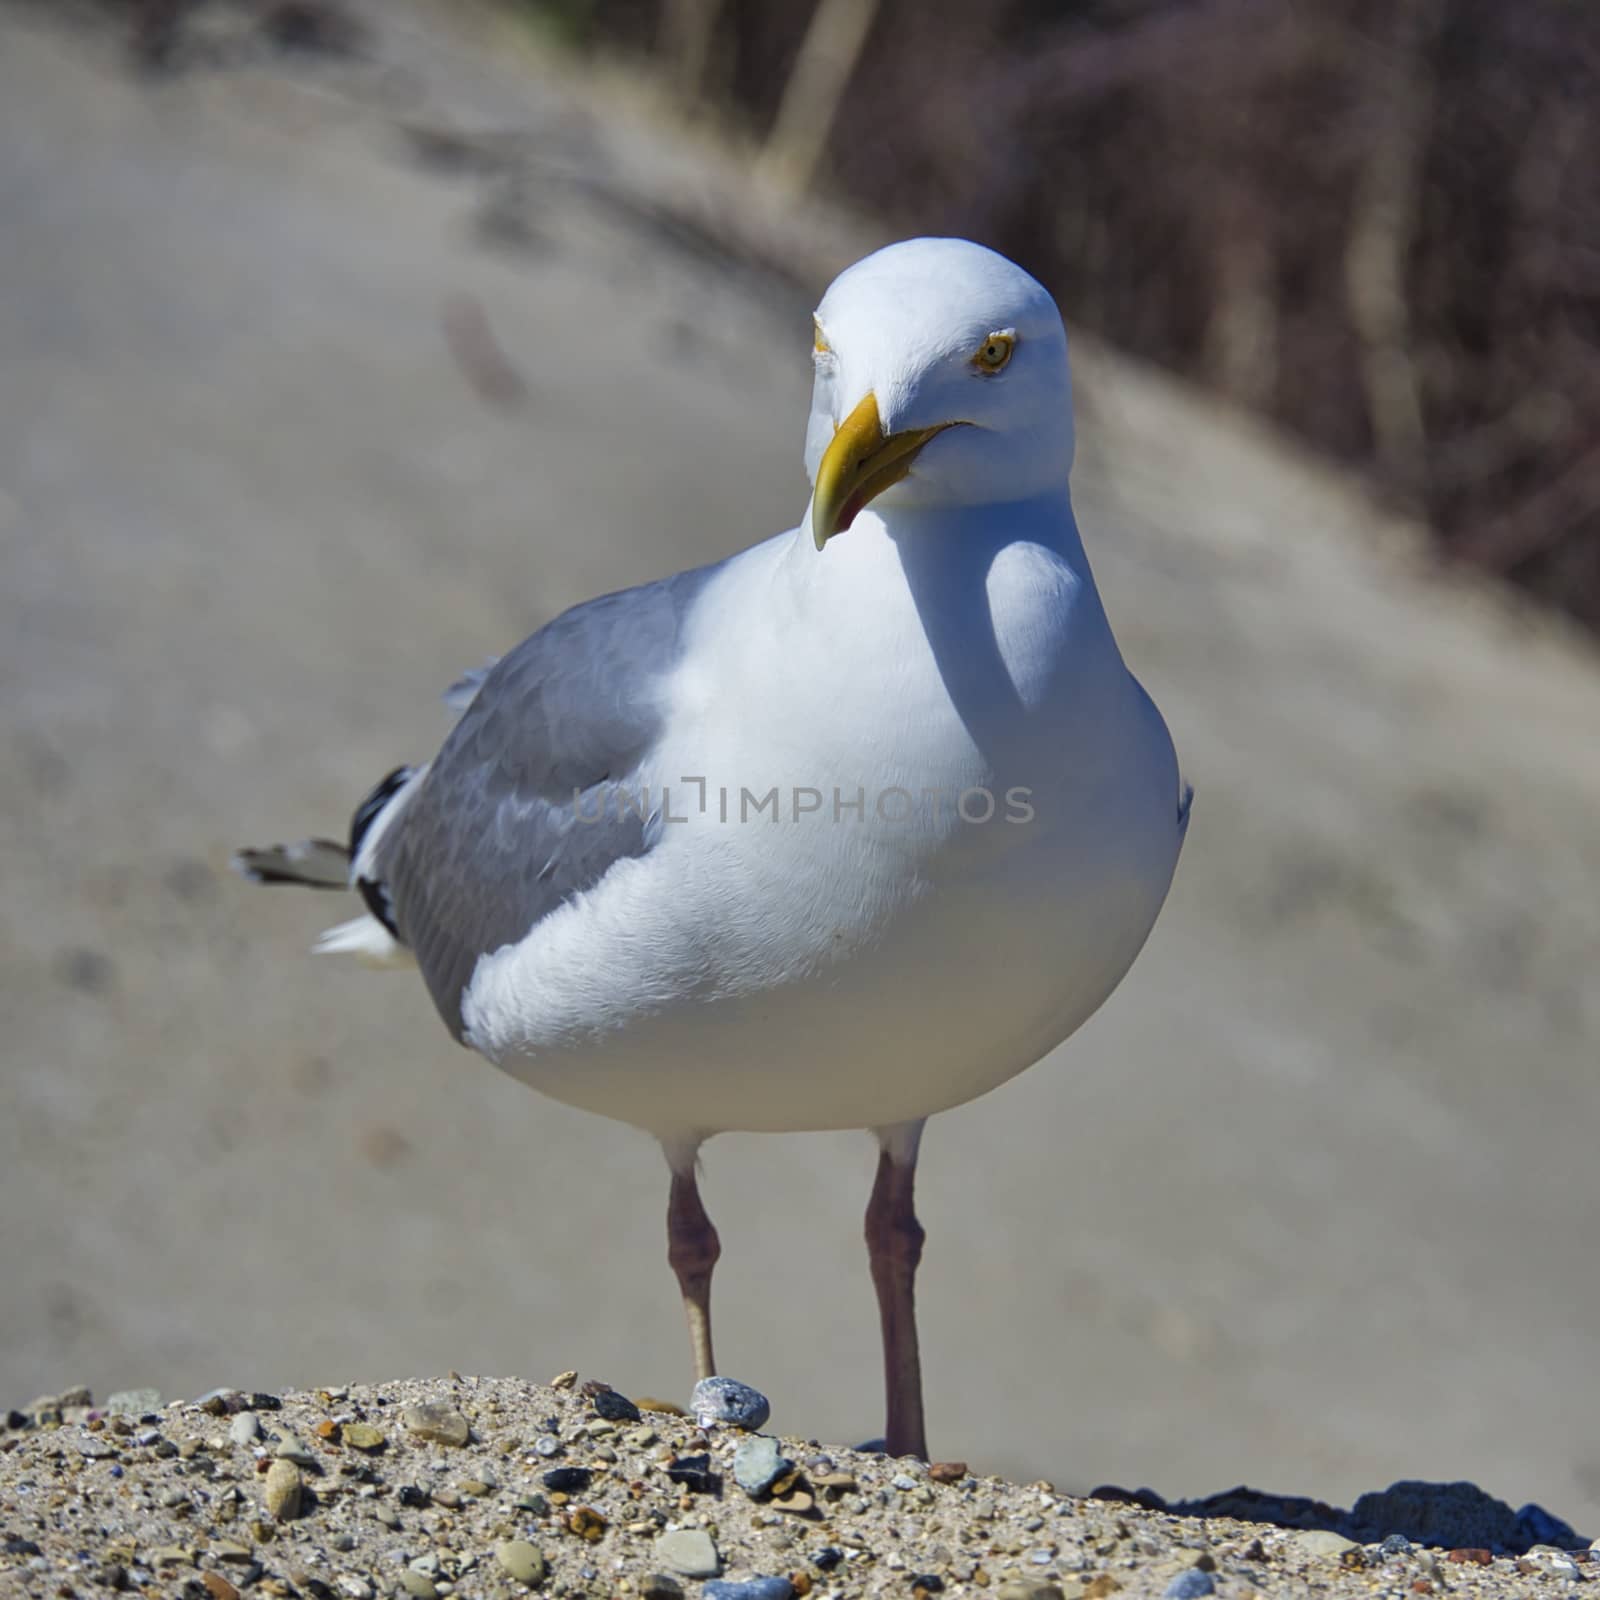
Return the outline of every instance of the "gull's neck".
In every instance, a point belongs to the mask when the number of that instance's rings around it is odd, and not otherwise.
[[[852,527],[832,538],[821,552],[815,550],[809,512],[789,537],[783,560],[790,580],[802,593],[847,585],[856,590],[878,582],[902,582],[913,573],[947,569],[984,570],[1005,547],[1015,544],[1033,544],[1058,556],[1091,591],[1094,581],[1073,512],[1066,484],[1040,495],[1005,503],[949,506],[874,504],[861,512]]]

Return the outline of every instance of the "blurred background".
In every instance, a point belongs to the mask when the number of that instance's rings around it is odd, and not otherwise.
[[[956,5],[955,0],[571,0],[501,5],[433,0],[0,0],[0,1400],[154,1383],[170,1396],[462,1370],[546,1377],[571,1366],[632,1392],[684,1398],[687,1350],[664,1248],[664,1167],[642,1137],[541,1101],[447,1041],[419,983],[307,956],[345,901],[248,889],[224,870],[235,845],[337,831],[375,778],[437,744],[445,685],[573,602],[730,552],[799,518],[812,304],[832,273],[881,241],[912,232],[964,232],[1010,253],[1052,286],[1075,329],[1079,516],[1126,653],[1165,711],[1200,797],[1174,896],[1146,954],[1104,1012],[1036,1071],[931,1127],[922,1168],[924,1356],[935,1453],[1081,1490],[1109,1480],[1198,1495],[1242,1481],[1344,1503],[1397,1477],[1466,1478],[1600,1533],[1600,1449],[1580,1407],[1600,1342],[1593,1236],[1600,1211],[1600,301],[1600,11],[1554,0],[1439,0]],[[713,1142],[703,1189],[723,1236],[717,1343],[729,1370],[766,1390],[783,1432],[852,1442],[880,1429],[875,1314],[858,1235],[874,1156],[862,1137]]]

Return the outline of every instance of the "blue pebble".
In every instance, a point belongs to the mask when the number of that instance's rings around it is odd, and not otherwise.
[[[1183,1571],[1174,1577],[1163,1592],[1166,1600],[1196,1600],[1200,1597],[1214,1595],[1215,1585],[1211,1574],[1194,1568]]]
[[[1397,1533],[1391,1533],[1382,1540],[1379,1546],[1380,1555],[1389,1557],[1406,1554],[1411,1549],[1411,1543],[1405,1534]]]
[[[750,1386],[729,1378],[714,1376],[699,1381],[692,1392],[690,1410],[700,1426],[707,1427],[722,1425],[753,1431],[760,1429],[770,1417],[770,1405],[766,1397]]]
[[[780,1576],[765,1576],[742,1581],[712,1580],[703,1584],[702,1593],[706,1600],[794,1600],[794,1590],[788,1579]]]

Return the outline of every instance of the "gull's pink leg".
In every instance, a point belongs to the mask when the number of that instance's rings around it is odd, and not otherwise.
[[[865,1230],[872,1276],[879,1304],[883,1344],[887,1409],[886,1446],[889,1456],[913,1455],[927,1459],[919,1354],[914,1301],[914,1279],[926,1236],[913,1211],[913,1187],[922,1121],[877,1130],[881,1150],[875,1183],[866,1213]]]
[[[678,1279],[688,1323],[696,1381],[715,1374],[710,1315],[710,1290],[712,1271],[720,1255],[720,1239],[701,1202],[696,1179],[694,1150],[690,1150],[685,1159],[677,1151],[668,1151],[672,1172],[668,1211],[669,1261]]]

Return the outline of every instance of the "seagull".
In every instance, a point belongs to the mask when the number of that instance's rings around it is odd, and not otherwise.
[[[374,960],[413,959],[453,1038],[548,1097],[647,1131],[669,1164],[668,1255],[684,1301],[697,1380],[715,1374],[709,1292],[721,1245],[697,1187],[698,1150],[715,1133],[870,1129],[880,1149],[864,1227],[882,1327],[889,1454],[928,1457],[913,1290],[925,1236],[913,1210],[914,1177],[925,1120],[1004,1084],[1069,1036],[1112,994],[1147,939],[1171,885],[1192,800],[1162,716],[1122,659],[1085,555],[1068,491],[1075,436],[1066,333],[1049,292],[1007,258],[967,240],[919,238],[881,248],[836,278],[814,314],[814,393],[805,442],[811,502],[799,524],[718,563],[576,605],[450,693],[459,715],[433,760],[391,772],[355,810],[347,845],[323,838],[239,853],[234,865],[256,881],[356,889],[367,910],[316,946]]]

